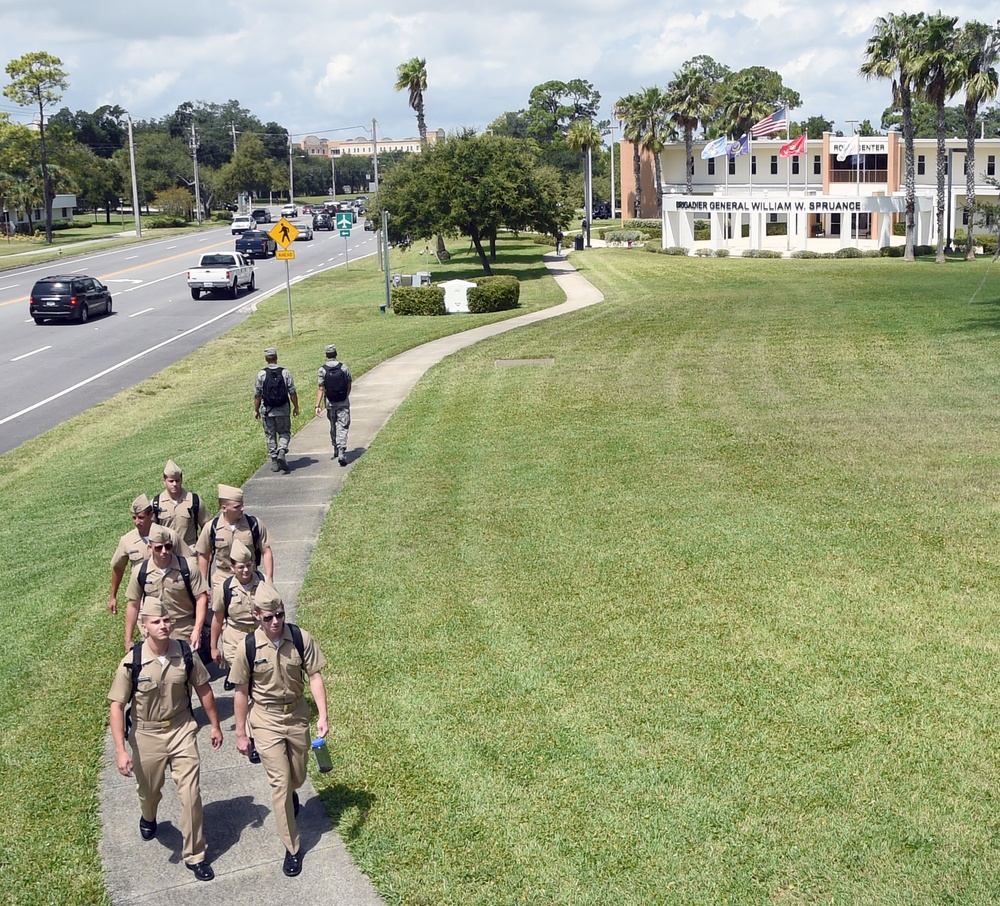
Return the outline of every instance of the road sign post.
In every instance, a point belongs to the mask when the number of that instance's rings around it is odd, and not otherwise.
[[[345,240],[345,269],[349,271],[349,247],[348,240],[351,235],[353,220],[353,215],[349,212],[337,212],[335,215],[335,224],[341,235]]]
[[[268,233],[282,249],[276,252],[275,257],[280,260],[284,260],[286,268],[286,292],[289,322],[290,339],[294,337],[294,332],[291,295],[290,290],[290,278],[289,261],[295,258],[294,250],[288,248],[295,240],[299,232],[295,225],[282,216]]]

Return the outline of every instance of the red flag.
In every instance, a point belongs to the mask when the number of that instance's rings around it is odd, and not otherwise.
[[[797,138],[783,145],[779,151],[779,156],[783,158],[788,158],[800,155],[806,153],[806,140],[807,136],[804,133]]]

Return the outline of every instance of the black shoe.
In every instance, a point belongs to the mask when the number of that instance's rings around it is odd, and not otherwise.
[[[346,455],[341,455],[338,460],[339,464],[339,465],[343,467],[347,465],[347,460]]]
[[[284,454],[279,454],[277,461],[278,466],[282,472],[287,473],[291,472],[287,464],[286,458]]]
[[[154,838],[157,830],[157,824],[156,820],[148,821],[141,817],[139,823],[140,834],[143,840],[150,840]]]
[[[293,854],[286,851],[283,864],[283,871],[285,875],[291,877],[299,875],[301,871],[301,857],[299,853]]]
[[[248,756],[248,761],[252,764],[257,764],[261,763],[261,759],[259,753],[256,748],[253,740],[251,738],[250,743],[250,750]]]
[[[187,868],[193,872],[197,880],[202,881],[209,881],[215,878],[214,871],[208,863],[204,861],[196,864],[185,863]]]
[[[228,678],[224,680],[224,691],[231,691],[236,687]]]
[[[298,793],[293,791],[292,795],[293,807],[293,812],[294,816],[298,816],[300,809],[300,802],[299,798]]]
[[[277,460],[273,460],[271,466],[271,472],[278,472],[281,468]]]

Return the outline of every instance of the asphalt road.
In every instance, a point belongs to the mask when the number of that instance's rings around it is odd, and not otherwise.
[[[285,262],[269,259],[256,261],[256,291],[233,299],[222,294],[205,295],[193,301],[186,283],[186,272],[204,251],[232,249],[234,238],[227,226],[190,235],[150,241],[123,248],[105,249],[98,246],[79,256],[0,273],[0,455],[161,370],[243,320],[260,300],[275,292],[285,292]],[[28,296],[35,280],[48,274],[88,274],[107,284],[113,293],[114,313],[110,317],[93,316],[87,324],[52,322],[36,325],[28,315]],[[324,270],[344,265],[346,253],[351,261],[376,253],[375,232],[364,232],[361,217],[346,241],[335,231],[316,232],[314,240],[294,242],[295,260],[289,263],[293,283]],[[271,214],[277,220],[278,207]]]

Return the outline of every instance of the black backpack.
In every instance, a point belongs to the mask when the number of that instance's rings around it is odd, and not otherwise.
[[[280,368],[271,368],[266,368],[261,397],[265,404],[269,407],[279,407],[288,403],[289,396],[284,377],[284,370]]]
[[[141,657],[143,645],[143,641],[141,640],[133,645],[132,652],[132,660],[129,666],[131,675],[132,687],[132,693],[125,710],[125,737],[128,738],[132,724],[132,711],[135,694],[142,665]],[[193,653],[189,644],[183,640],[179,640],[186,669],[189,689],[190,689],[190,676],[193,669]]]
[[[207,624],[202,627],[198,650],[199,655],[203,663],[207,665],[212,661],[211,652],[211,618]],[[190,570],[186,558],[178,554],[177,558],[181,574],[189,597],[193,605],[197,602],[190,582]],[[148,572],[149,559],[145,559],[140,566],[137,577],[142,597],[139,604],[146,597],[145,590],[145,583]]]
[[[260,530],[258,520],[254,516],[246,514],[246,518],[251,532],[256,567],[260,565],[262,553],[260,546]],[[213,558],[216,552],[216,537],[218,521],[221,514],[217,514],[210,523],[210,535],[211,551]]]
[[[252,689],[254,666],[256,651],[255,631],[246,635],[245,642],[245,653],[250,677],[248,683],[248,697]],[[303,681],[308,680],[304,664],[304,642],[301,629],[295,624],[288,622],[287,626],[290,631],[293,643],[300,656],[302,664]]]
[[[222,589],[224,608],[224,618],[228,620],[228,615],[232,598],[233,590],[233,583],[237,581],[237,577],[234,575],[229,577],[224,581]],[[261,582],[267,578],[257,570],[256,574]]]
[[[198,493],[192,493],[192,498],[191,515],[193,523],[197,529],[200,504],[200,499]],[[160,502],[161,494],[158,493],[153,499],[152,504],[154,515],[154,521],[159,522],[161,511]]]
[[[346,373],[341,362],[333,366],[325,366],[324,387],[327,403],[341,403],[348,398],[348,381]]]

